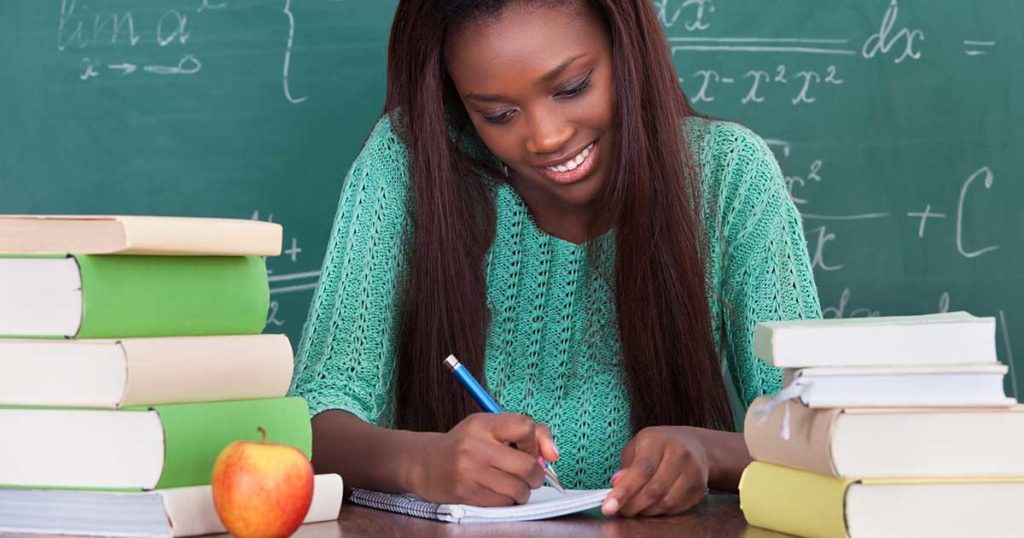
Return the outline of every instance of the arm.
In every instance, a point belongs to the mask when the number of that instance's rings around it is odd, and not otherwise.
[[[312,419],[313,435],[313,457],[312,462],[317,473],[336,473],[343,476],[347,484],[385,492],[411,492],[420,490],[414,459],[417,454],[422,453],[424,444],[430,442],[429,438],[441,434],[394,430],[372,425],[345,411],[331,410],[319,414]]]
[[[538,445],[550,446],[545,455],[554,453],[549,432],[526,417],[508,414],[471,415],[446,434],[393,430],[394,401],[393,388],[394,363],[397,347],[405,234],[408,227],[407,201],[409,185],[407,153],[385,119],[378,124],[345,179],[321,275],[296,358],[296,366],[290,393],[306,398],[313,418],[313,464],[317,473],[334,472],[343,475],[347,485],[394,492],[412,492],[435,502],[468,502],[481,505],[505,505],[527,500],[531,486],[538,486],[544,474],[537,462]]]
[[[730,204],[721,209],[719,240],[721,246],[719,323],[723,330],[724,341],[719,345],[744,409],[758,396],[773,394],[781,389],[782,371],[756,358],[753,352],[753,337],[755,325],[761,321],[821,318],[821,309],[800,216],[788,193],[780,167],[764,141],[745,128],[735,125],[719,127],[726,135],[738,139],[734,150],[748,166],[734,167],[721,179],[720,196]]]

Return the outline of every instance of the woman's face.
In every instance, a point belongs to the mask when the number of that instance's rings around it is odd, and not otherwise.
[[[464,26],[451,35],[446,50],[448,72],[481,139],[494,154],[510,167],[514,185],[534,211],[589,211],[610,174],[614,145],[613,132],[614,104],[611,49],[605,25],[597,15],[576,1],[560,6],[549,7],[520,4],[505,9],[495,18],[487,18]]]

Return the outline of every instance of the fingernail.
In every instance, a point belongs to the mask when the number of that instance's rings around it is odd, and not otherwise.
[[[611,484],[614,486],[617,480],[623,472],[623,470],[620,470],[613,474],[611,478]]]
[[[556,459],[557,460],[560,456],[557,446],[553,446],[554,451]]]
[[[617,499],[613,497],[609,497],[603,504],[602,508],[602,512],[606,515],[613,515],[618,511],[619,507],[619,503]]]

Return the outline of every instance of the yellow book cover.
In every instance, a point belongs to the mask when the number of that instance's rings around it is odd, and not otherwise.
[[[867,479],[841,479],[758,461],[754,461],[743,473],[740,483],[740,507],[748,523],[753,526],[806,537],[909,536],[949,537],[1018,535],[1018,517],[1016,513],[1024,493],[1024,477],[966,477]]]
[[[741,511],[750,525],[808,537],[843,537],[847,536],[844,518],[844,500],[847,487],[856,480],[840,479],[787,468],[762,462],[755,461],[748,466],[742,475],[739,486]]]

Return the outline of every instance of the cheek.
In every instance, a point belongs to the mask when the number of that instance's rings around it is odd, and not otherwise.
[[[480,125],[480,122],[473,122],[478,134],[481,139],[489,151],[502,161],[506,163],[515,163],[519,157],[516,148],[515,138],[511,131],[505,132],[501,132],[497,129],[489,128],[487,124]]]
[[[610,130],[614,121],[616,107],[615,96],[610,78],[600,85],[601,95],[601,100],[600,111],[598,114],[603,127]]]

